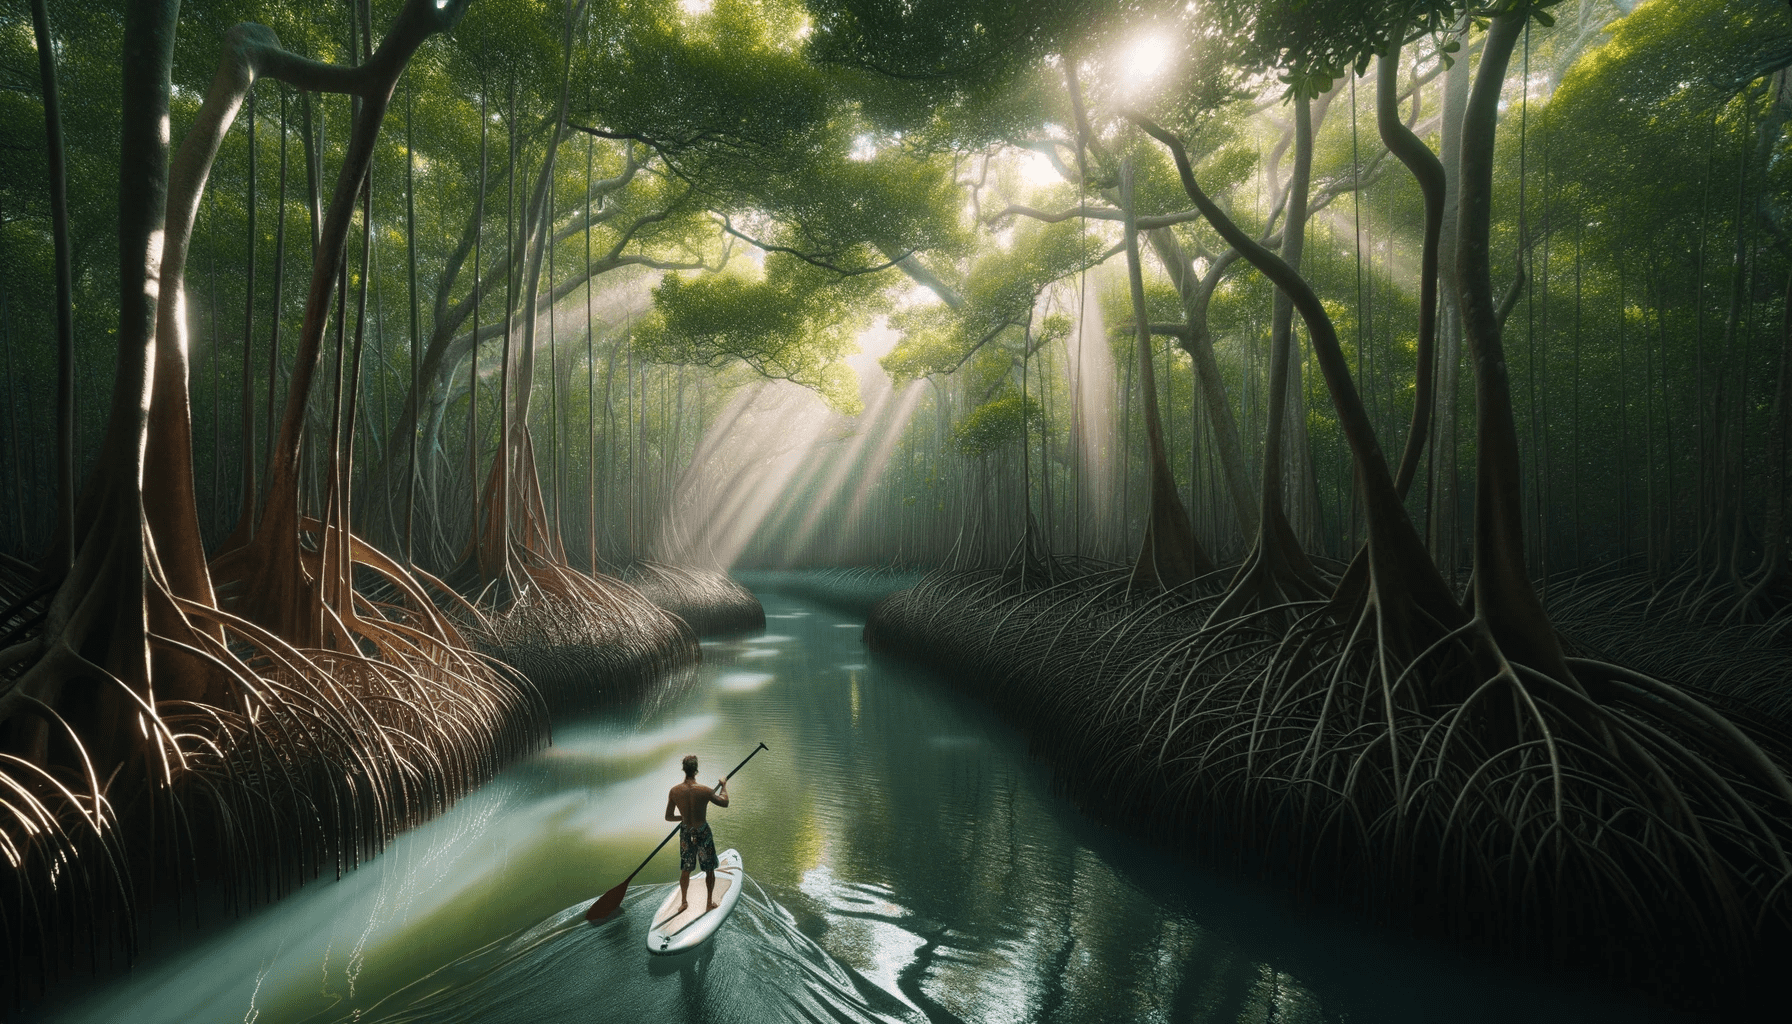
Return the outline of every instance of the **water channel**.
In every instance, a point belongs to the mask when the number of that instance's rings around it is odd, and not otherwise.
[[[669,699],[648,710],[556,723],[552,744],[338,882],[318,882],[215,931],[160,945],[132,973],[39,1008],[36,1019],[61,1022],[530,1021],[924,1021],[1577,1022],[1674,1020],[1613,994],[1460,959],[1430,946],[1292,912],[1275,897],[1185,869],[1159,851],[1090,821],[1053,793],[1049,773],[990,709],[909,665],[868,658],[860,642],[862,619],[771,591],[763,634],[704,642],[704,665]],[[595,928],[581,918],[588,901],[626,875],[668,830],[661,814],[682,753],[697,751],[710,784],[762,740],[768,746],[731,785],[733,807],[712,811],[718,845],[742,850],[749,879],[742,901],[715,940],[683,958],[652,958],[641,945],[647,919],[676,875],[676,846],[664,850],[632,886],[622,913]]]

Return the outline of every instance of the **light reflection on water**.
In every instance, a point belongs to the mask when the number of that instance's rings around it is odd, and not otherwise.
[[[1061,1022],[1123,1020],[1195,1022],[1641,1021],[1653,1017],[1602,992],[1569,990],[1459,962],[1433,949],[1291,916],[1273,899],[1208,879],[1079,814],[1053,795],[1048,774],[989,710],[908,666],[865,659],[856,621],[798,600],[766,595],[767,612],[788,634],[707,642],[699,684],[643,721],[630,715],[557,724],[553,747],[504,774],[339,883],[314,885],[182,948],[167,947],[135,971],[42,1018],[67,1021],[518,1021],[561,1020]],[[769,746],[730,785],[734,806],[712,812],[718,846],[741,849],[751,884],[719,938],[688,957],[651,958],[641,946],[644,918],[676,875],[676,854],[663,851],[635,881],[620,918],[593,929],[580,916],[587,901],[627,874],[668,830],[661,811],[682,753],[698,752],[710,783],[761,741]]]

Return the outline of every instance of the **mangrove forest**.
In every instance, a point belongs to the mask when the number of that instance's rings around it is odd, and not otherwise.
[[[1739,0],[0,0],[0,1015],[35,1021],[1674,1021],[1758,1018],[1792,938],[1792,4]]]

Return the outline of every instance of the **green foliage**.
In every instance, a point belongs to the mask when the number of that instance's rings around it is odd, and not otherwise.
[[[1321,94],[1350,69],[1363,73],[1374,56],[1393,45],[1419,36],[1445,32],[1465,13],[1477,18],[1521,6],[1545,28],[1555,22],[1546,10],[1562,0],[1495,0],[1491,3],[1466,3],[1459,0],[1218,0],[1211,15],[1222,35],[1241,40],[1241,58],[1247,65],[1276,71],[1291,93],[1312,98]]]
[[[1629,249],[1693,251],[1700,234],[1714,231],[1713,214],[1725,220],[1734,207],[1735,181],[1744,166],[1751,191],[1761,190],[1760,212],[1777,225],[1784,198],[1792,188],[1783,132],[1757,137],[1763,126],[1778,117],[1771,89],[1742,87],[1740,80],[1767,65],[1776,52],[1792,62],[1792,21],[1783,5],[1757,0],[1741,3],[1694,0],[1685,4],[1646,3],[1614,25],[1605,44],[1587,53],[1568,71],[1544,115],[1564,196],[1584,211],[1590,248],[1619,257]],[[1515,153],[1506,159],[1509,172],[1515,172]]]
[[[904,332],[905,338],[880,362],[897,382],[917,379],[936,373],[950,373],[1004,332],[1029,324],[1039,295],[1049,284],[1097,263],[1104,247],[1098,237],[1084,234],[1077,223],[1043,224],[1028,221],[1018,226],[1012,247],[992,251],[974,263],[964,287],[962,305],[955,309],[943,306],[921,306],[892,315],[890,325]]]
[[[1613,26],[1607,43],[1591,51],[1563,78],[1558,103],[1573,115],[1576,128],[1606,135],[1642,127],[1636,120],[1663,103],[1709,104],[1723,101],[1749,83],[1792,61],[1792,21],[1785,4],[1772,0],[1677,0],[1671,3],[1645,3]]]
[[[763,276],[755,279],[740,271],[690,279],[669,273],[654,293],[654,315],[642,324],[635,337],[636,351],[651,361],[718,368],[738,360],[767,378],[789,380],[814,390],[838,410],[856,414],[860,408],[855,376],[842,360],[858,350],[854,339],[879,308],[880,284],[868,276],[841,277],[776,252],[766,257]]]
[[[810,62],[800,44],[808,25],[802,6],[768,0],[720,0],[706,13],[693,16],[672,0],[633,0],[598,10],[591,46],[582,51],[574,76],[580,84],[574,118],[612,134],[647,142],[667,163],[669,170],[714,210],[776,222],[780,242],[817,261],[847,271],[862,271],[886,263],[885,250],[962,250],[965,243],[952,212],[958,200],[949,161],[930,159],[876,142],[873,127],[835,77]]]
[[[796,48],[799,10],[785,4],[747,0],[718,0],[706,14],[693,18],[674,0],[627,0],[595,6],[590,43],[576,60],[575,77],[581,86],[577,114],[610,131],[651,141],[668,153],[684,153],[707,145],[765,155],[792,148],[809,148],[830,114],[827,82]]]
[[[1019,389],[1010,386],[995,398],[976,408],[955,427],[953,433],[953,446],[962,454],[976,456],[988,455],[1006,446],[1021,442],[1025,429],[1037,429],[1042,413],[1040,403],[1031,395],[1023,396]]]
[[[1690,0],[1679,3],[1649,3],[1615,24],[1608,42],[1590,52],[1567,72],[1549,110],[1554,129],[1569,142],[1567,173],[1576,179],[1634,193],[1658,172],[1692,169],[1711,130],[1713,114],[1744,87],[1738,79],[1766,65],[1777,52],[1792,62],[1792,21],[1784,5],[1763,0]]]
[[[904,85],[912,100],[911,120],[923,119],[927,108],[941,105],[963,107],[1000,94],[1028,74],[1044,56],[1071,48],[1125,5],[1109,0],[1041,0],[1029,4],[998,0],[913,0],[900,4],[855,2],[851,0],[808,0],[815,28],[808,47],[819,62],[867,72]]]

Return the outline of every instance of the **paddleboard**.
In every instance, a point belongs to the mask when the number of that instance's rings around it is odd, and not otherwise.
[[[689,884],[689,902],[685,911],[679,912],[680,891],[677,884],[672,885],[666,898],[655,913],[646,938],[647,949],[653,954],[670,955],[690,950],[710,938],[731,912],[739,897],[744,874],[741,855],[731,848],[719,854],[714,897],[718,905],[714,910],[707,909],[707,876],[698,870],[692,873]]]

